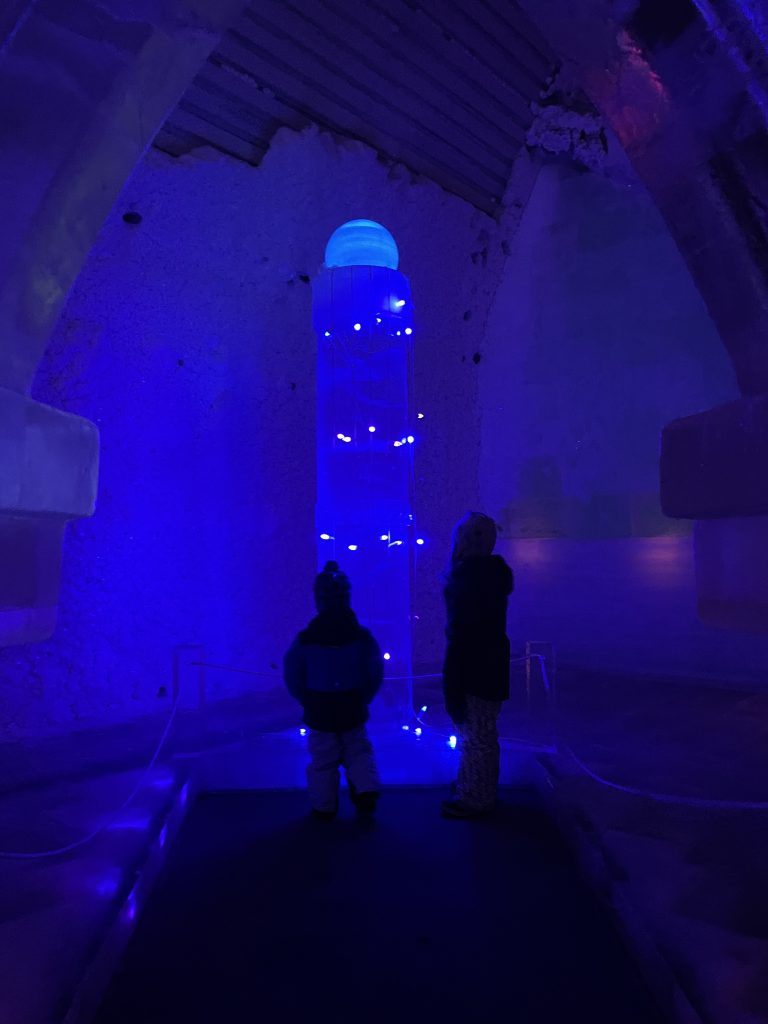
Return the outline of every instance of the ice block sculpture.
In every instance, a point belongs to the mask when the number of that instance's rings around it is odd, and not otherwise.
[[[318,566],[334,557],[351,578],[353,603],[361,622],[372,630],[382,646],[389,678],[380,707],[403,711],[410,699],[411,655],[410,594],[416,535],[412,510],[413,454],[418,438],[410,396],[413,326],[413,310],[408,279],[398,271],[398,250],[393,237],[382,225],[364,219],[344,223],[331,237],[325,251],[325,264],[313,283],[313,315],[318,344],[317,377],[317,493],[316,516]]]

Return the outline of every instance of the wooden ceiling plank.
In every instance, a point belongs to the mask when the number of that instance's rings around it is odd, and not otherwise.
[[[315,86],[315,106],[319,105],[323,91],[331,93],[337,101],[342,95],[365,123],[387,124],[391,133],[406,140],[412,145],[432,153],[447,166],[472,168],[471,178],[476,178],[479,185],[493,193],[504,187],[508,174],[508,166],[494,159],[494,166],[489,166],[489,159],[469,152],[467,147],[444,138],[428,122],[414,117],[411,111],[419,102],[410,102],[407,96],[388,95],[388,82],[369,70],[366,80],[360,75],[349,74],[338,62],[347,55],[327,56],[311,38],[304,38],[290,31],[289,9],[282,8],[283,23],[279,26],[248,10],[243,21],[252,21],[256,33],[263,33],[261,40],[249,31],[247,36],[261,48],[268,39],[271,61],[280,60],[287,67],[293,67],[295,75],[310,78]],[[270,0],[261,0],[260,11],[265,12]]]
[[[290,106],[275,94],[265,94],[253,81],[242,75],[233,73],[232,67],[216,63],[220,58],[214,54],[196,80],[201,88],[213,86],[224,93],[234,94],[243,106],[255,108],[264,120],[272,119],[276,125],[284,124],[298,131],[311,122],[316,122],[316,118],[310,118],[302,111]],[[403,156],[395,156],[379,144],[370,141],[394,160],[401,160],[415,173],[431,178],[448,190],[467,199],[466,184],[446,179],[443,168],[424,164],[418,156],[411,156],[407,162]],[[494,212],[496,205],[486,193],[482,193],[482,209],[486,212]],[[470,201],[477,206],[479,192],[474,192]],[[339,128],[333,128],[340,134],[351,134]]]
[[[458,40],[428,11],[414,0],[368,0],[362,7],[374,11],[406,39],[421,49],[424,59],[429,59],[431,66],[450,68],[458,80],[462,81],[476,93],[479,101],[497,118],[504,122],[514,118],[526,131],[532,120],[531,103],[541,91],[527,83],[525,88],[515,86],[499,77],[484,61],[478,60],[468,47]]]
[[[253,164],[258,163],[263,155],[261,147],[241,138],[237,135],[222,129],[212,123],[206,118],[185,107],[180,104],[169,120],[169,129],[178,128],[191,135],[200,137],[205,143],[223,151],[244,161]]]
[[[499,197],[500,182],[478,173],[471,160],[465,156],[462,166],[460,155],[432,145],[425,151],[419,134],[407,119],[400,119],[400,130],[397,135],[382,127],[388,119],[373,118],[307,75],[294,71],[279,55],[258,45],[235,31],[225,35],[215,53],[226,61],[231,61],[253,75],[255,82],[268,86],[286,103],[306,113],[310,120],[322,124],[339,133],[366,141],[387,155],[444,184],[448,171],[454,184],[449,190],[456,191],[455,184],[462,181],[476,193]],[[433,174],[432,169],[440,169],[442,176]],[[264,39],[270,46],[274,40]]]
[[[159,131],[152,142],[153,147],[163,152],[176,157],[184,155],[195,149],[207,144],[205,140],[195,135],[185,131],[180,127],[174,127],[169,120]]]
[[[274,95],[274,100],[314,123],[341,136],[362,140],[394,161],[404,164],[412,173],[426,177],[485,212],[494,215],[500,197],[495,192],[480,189],[474,181],[466,179],[419,152],[414,152],[400,140],[387,135],[374,125],[361,125],[359,129],[351,127],[347,109],[338,109],[338,118],[322,117],[309,101],[288,92],[298,85],[291,76],[271,76],[269,88]],[[259,67],[250,62],[247,71],[243,63],[250,60],[252,50],[243,48],[232,34],[228,34],[208,62],[217,62],[223,69],[230,68],[241,76],[245,88],[251,79],[254,90],[259,93],[258,102],[264,102],[263,88],[266,81]]]
[[[552,68],[559,64],[560,59],[540,30],[520,7],[516,0],[479,0],[485,6],[494,10],[498,18],[506,22],[516,32],[527,40],[529,44],[539,55],[544,64]]]
[[[321,0],[300,0],[300,7],[297,12],[304,21],[304,29],[324,36],[323,49],[338,58],[345,52],[350,66],[357,76],[371,68],[375,70],[383,87],[397,95],[419,113],[421,122],[428,121],[443,138],[449,139],[464,151],[485,153],[487,166],[507,177],[509,171],[509,152],[516,152],[526,133],[519,127],[513,137],[507,137],[491,122],[481,125],[459,95],[437,84],[427,71],[394,49],[386,48],[379,33],[373,35],[357,18],[355,8],[343,20],[332,4]]]
[[[464,47],[477,63],[481,63],[492,72],[496,79],[530,99],[538,95],[541,89],[545,75],[540,78],[533,76],[515,60],[493,34],[488,34],[467,9],[448,0],[443,0],[439,5],[421,4],[419,10],[423,15],[436,23],[453,37],[453,46]],[[471,10],[476,10],[474,3]]]
[[[553,54],[546,55],[539,50],[533,40],[533,29],[530,25],[523,31],[520,21],[515,22],[512,5],[504,0],[473,0],[471,5],[460,4],[462,10],[483,27],[486,32],[499,42],[515,62],[524,68],[534,82],[541,82],[550,76],[557,62]]]
[[[185,94],[185,98],[195,104],[198,108],[210,111],[214,119],[217,114],[229,124],[240,126],[249,137],[262,140],[267,147],[274,132],[283,122],[282,118],[273,117],[254,105],[245,102],[241,96],[221,88],[207,74],[201,73],[196,78]]]

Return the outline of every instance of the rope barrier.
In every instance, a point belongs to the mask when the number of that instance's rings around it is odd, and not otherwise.
[[[63,846],[47,850],[30,852],[14,851],[0,851],[0,859],[37,860],[58,856],[67,853],[84,846],[106,830],[133,800],[144,785],[155,765],[168,736],[176,715],[178,704],[178,697],[173,705],[166,725],[149,763],[143,772],[139,780],[124,801],[107,818],[102,824],[84,837]]]
[[[569,744],[563,742],[560,746],[569,756],[582,773],[601,786],[630,795],[669,805],[679,805],[708,810],[768,810],[768,801],[753,801],[714,799],[665,793],[624,784],[608,778],[592,770],[575,752]],[[167,723],[151,758],[140,778],[127,797],[99,826],[83,837],[60,847],[38,851],[0,851],[0,859],[11,860],[38,860],[59,856],[82,847],[104,832],[135,798],[154,768],[167,739],[176,716],[178,705],[178,696],[172,707]],[[530,654],[510,659],[510,664],[523,664],[532,660],[538,661],[541,669],[543,686],[554,718],[557,719],[557,710],[553,703],[554,691],[547,671],[545,656],[538,654]],[[190,662],[191,666],[211,668],[264,678],[281,679],[274,674],[257,672],[252,670],[204,662]],[[427,673],[418,675],[385,677],[388,682],[404,681],[409,682],[437,679],[441,679],[442,673]],[[434,728],[422,720],[414,710],[414,716],[421,725],[429,729]],[[558,747],[556,738],[555,746],[547,749],[556,751]]]

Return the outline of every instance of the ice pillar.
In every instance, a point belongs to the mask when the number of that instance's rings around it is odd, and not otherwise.
[[[393,237],[382,226],[369,221],[351,221],[337,230],[328,242],[324,266],[314,282],[313,315],[318,344],[317,381],[317,489],[316,522],[319,566],[334,557],[351,578],[353,603],[361,622],[372,630],[386,655],[388,683],[381,704],[393,710],[404,709],[410,698],[411,656],[411,577],[417,539],[412,511],[413,453],[417,441],[416,418],[410,398],[413,325],[413,311],[408,279],[398,271],[398,253]]]

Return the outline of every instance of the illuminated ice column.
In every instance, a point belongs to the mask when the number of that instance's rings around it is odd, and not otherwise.
[[[384,704],[399,709],[409,700],[411,665],[410,595],[415,536],[412,508],[413,450],[417,437],[409,396],[413,319],[408,279],[398,271],[398,249],[389,231],[372,221],[359,220],[346,223],[333,234],[326,249],[325,264],[314,284],[314,324],[318,340],[317,387],[317,503],[318,565],[333,557],[351,577],[353,602],[361,622],[373,631],[388,659],[387,675],[409,681],[388,686]]]

